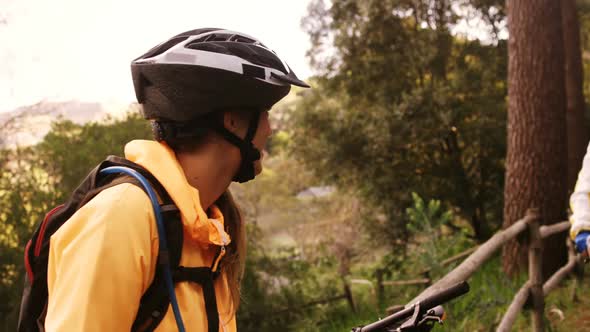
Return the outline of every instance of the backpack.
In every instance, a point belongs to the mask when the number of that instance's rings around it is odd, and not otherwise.
[[[188,281],[199,283],[203,290],[209,332],[218,332],[219,319],[213,282],[219,274],[219,270],[212,267],[184,267],[179,265],[182,250],[183,236],[183,228],[178,209],[164,188],[152,174],[141,166],[121,157],[110,156],[91,171],[74,192],[66,203],[58,206],[49,211],[34,232],[25,249],[25,260],[26,276],[18,323],[18,332],[43,332],[48,300],[47,273],[50,238],[77,210],[104,189],[123,183],[131,183],[138,186],[147,193],[156,191],[159,206],[154,206],[155,212],[159,207],[162,224],[158,225],[160,244],[157,260],[157,267],[153,281],[141,298],[139,308],[131,331],[153,331],[160,323],[168,310],[168,306],[172,305],[179,331],[184,330],[174,293],[173,283]],[[121,172],[129,174],[140,173],[140,177],[122,176]],[[143,176],[143,181],[139,180]]]

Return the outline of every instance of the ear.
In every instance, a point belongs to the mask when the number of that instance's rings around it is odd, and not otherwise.
[[[233,132],[235,132],[238,126],[238,122],[237,115],[235,112],[230,111],[226,111],[224,112],[223,113],[223,123],[225,128]]]

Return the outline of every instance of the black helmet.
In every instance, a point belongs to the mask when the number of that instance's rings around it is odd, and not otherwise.
[[[291,85],[310,87],[306,83],[300,80],[285,62],[258,40],[243,33],[215,28],[204,28],[185,32],[175,36],[153,48],[143,55],[132,61],[131,68],[136,97],[143,106],[144,116],[149,119],[161,119],[173,121],[187,121],[216,110],[233,109],[249,109],[268,110],[289,92]]]
[[[292,85],[309,88],[308,84],[299,79],[286,63],[258,40],[243,33],[215,28],[204,28],[185,32],[175,36],[153,48],[131,63],[132,77],[138,102],[143,105],[143,114],[148,119],[154,120],[154,131],[158,140],[166,140],[177,137],[190,137],[201,128],[206,127],[214,130],[240,149],[241,157],[240,169],[233,179],[242,183],[254,178],[254,162],[260,158],[260,151],[251,143],[257,129],[260,111],[268,110],[288,93]],[[201,121],[215,112],[225,110],[251,110],[250,126],[244,140],[225,128],[220,121]]]

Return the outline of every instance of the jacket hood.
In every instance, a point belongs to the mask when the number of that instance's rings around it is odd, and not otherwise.
[[[229,244],[230,238],[224,229],[224,221],[223,216],[217,206],[211,205],[209,217],[200,204],[199,191],[188,183],[183,170],[177,160],[174,151],[164,143],[145,140],[135,140],[128,143],[125,147],[124,152],[127,159],[144,167],[157,178],[166,190],[179,209],[185,233],[192,241],[205,245],[212,244],[221,246]]]

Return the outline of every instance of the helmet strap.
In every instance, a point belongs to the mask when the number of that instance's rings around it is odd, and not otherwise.
[[[238,171],[232,180],[237,182],[242,183],[252,180],[255,176],[255,170],[254,163],[261,158],[260,152],[254,145],[252,141],[257,131],[260,114],[260,112],[252,112],[252,115],[250,119],[247,133],[244,139],[242,139],[226,128],[222,124],[218,126],[214,126],[214,129],[229,142],[239,148],[241,156],[241,162]]]

